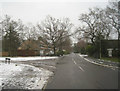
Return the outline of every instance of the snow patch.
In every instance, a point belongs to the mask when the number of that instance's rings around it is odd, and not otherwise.
[[[0,90],[2,87],[3,82],[5,85],[6,83],[6,88],[11,89],[11,86],[12,87],[14,86],[16,90],[16,88],[17,88],[21,89],[21,87],[24,87],[22,89],[38,89],[42,89],[45,84],[46,84],[47,80],[49,77],[50,76],[54,73],[52,72],[51,72],[42,68],[38,68],[30,65],[22,64],[16,64],[12,63],[10,64],[0,63]],[[22,86],[20,87],[18,86]],[[13,87],[12,90],[13,89],[14,89]]]
[[[8,58],[9,58],[13,61],[26,61],[33,60],[37,60],[50,59],[54,59],[59,57],[50,57],[46,56],[48,57],[7,57]],[[0,57],[0,61],[4,61],[6,57],[2,57]]]
[[[15,75],[15,73],[22,71],[23,66],[16,66],[18,65],[11,63],[13,64],[8,65],[10,64],[0,63],[0,88],[2,88],[2,83],[4,83],[4,79],[5,80],[9,78],[14,75]]]
[[[87,57],[89,55],[80,54],[79,55],[83,57]]]

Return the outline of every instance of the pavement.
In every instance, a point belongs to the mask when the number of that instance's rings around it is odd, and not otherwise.
[[[75,54],[73,53],[59,58],[58,60],[56,69],[55,74],[48,82],[44,89],[118,89],[119,85],[118,82],[119,78],[118,80],[119,73],[120,73],[118,68],[116,68],[112,69],[112,67],[102,66],[103,65],[98,65],[90,61],[91,60],[83,57],[82,58],[79,54]]]

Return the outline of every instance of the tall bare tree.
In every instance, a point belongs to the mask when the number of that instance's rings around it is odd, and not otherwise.
[[[57,47],[60,46],[60,41],[62,44],[62,39],[69,36],[69,32],[72,26],[72,22],[71,24],[68,18],[61,19],[57,19],[53,17],[49,16],[47,16],[45,20],[39,24],[38,25],[39,30],[42,32],[42,37],[45,38],[46,38],[47,42],[50,42],[48,43],[52,45],[51,46],[54,52],[54,56],[56,54],[56,50],[58,50]]]
[[[109,4],[106,8],[105,10],[105,14],[110,21],[109,24],[111,24],[113,30],[115,30],[112,32],[116,34],[117,33],[119,38],[120,34],[120,29],[118,28],[120,28],[118,23],[120,18],[120,5],[119,7],[120,1],[118,4],[118,1],[113,1],[115,2],[109,2]]]
[[[110,20],[106,18],[108,16],[105,16],[105,13],[103,9],[97,8],[92,8],[94,9],[89,9],[89,12],[87,13],[81,14],[79,18],[79,19],[83,24],[84,22],[84,27],[80,27],[79,26],[78,31],[82,32],[84,36],[82,37],[86,37],[90,39],[93,44],[95,44],[96,39],[99,38],[97,39],[105,38],[105,39],[109,38],[109,36],[111,32],[111,27],[113,26],[110,26],[109,22]]]

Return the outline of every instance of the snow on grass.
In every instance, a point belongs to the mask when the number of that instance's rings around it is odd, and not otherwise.
[[[23,66],[22,68],[22,66],[17,66],[14,64],[9,64],[11,65],[8,64],[0,63],[0,89],[2,86],[3,81],[10,77],[12,75],[13,75],[18,72],[22,71]]]
[[[2,86],[2,83],[4,83],[5,87],[4,85],[5,89],[17,89],[15,88],[21,89],[22,86],[22,89],[42,89],[45,84],[46,84],[47,80],[49,77],[50,76],[54,73],[52,72],[51,72],[42,68],[38,68],[33,66],[22,64],[16,64],[12,63],[10,64],[0,63],[0,90]]]
[[[54,59],[59,57],[47,57],[49,56],[45,57],[41,57],[35,56],[37,57],[7,57],[8,58],[9,58],[13,61],[24,61],[35,60],[39,60],[50,59]],[[6,57],[2,57],[0,57],[0,61],[4,61]]]
[[[52,76],[53,72],[51,72],[42,68],[38,68],[30,65],[25,65],[25,71],[24,69],[25,73],[29,74],[27,76],[28,76],[27,79],[29,79],[26,84],[25,90],[26,88],[29,89],[42,89],[43,87],[46,83],[49,77]],[[31,70],[30,73],[29,72],[27,73],[28,70]],[[23,74],[24,77],[26,74]],[[34,84],[33,82],[34,80]]]

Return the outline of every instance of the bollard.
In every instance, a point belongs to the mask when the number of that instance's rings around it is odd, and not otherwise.
[[[5,58],[5,63],[11,64],[10,63],[11,59],[9,58]]]

